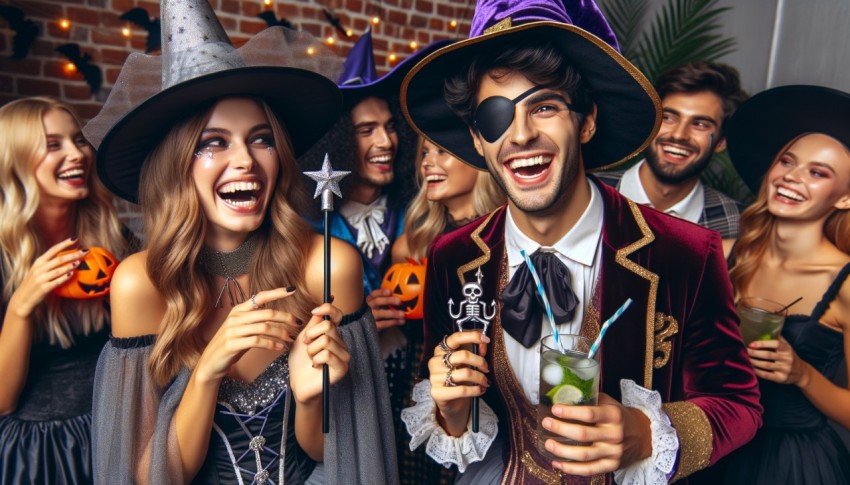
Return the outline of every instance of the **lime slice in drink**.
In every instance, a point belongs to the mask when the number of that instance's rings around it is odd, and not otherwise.
[[[582,393],[580,389],[574,386],[566,384],[557,387],[553,389],[554,393],[552,397],[553,404],[573,405],[582,401]]]
[[[764,341],[769,340],[773,340],[774,338],[770,333],[767,333],[760,335],[757,340]]]

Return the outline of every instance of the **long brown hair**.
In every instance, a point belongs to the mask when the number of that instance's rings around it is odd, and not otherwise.
[[[193,368],[206,345],[200,332],[203,322],[211,316],[213,305],[213,278],[198,262],[208,224],[203,212],[192,177],[192,162],[201,133],[209,119],[215,102],[211,102],[208,108],[175,125],[148,157],[142,170],[140,184],[140,203],[143,210],[145,230],[151,236],[148,243],[147,272],[154,285],[166,301],[166,311],[149,362],[149,369],[156,383],[163,386],[176,376],[181,367]],[[276,152],[280,159],[280,170],[266,216],[257,233],[257,247],[249,269],[250,293],[268,289],[290,286],[304,288],[305,263],[313,231],[296,210],[306,206],[307,196],[304,190],[287,133],[273,111],[262,100],[253,98],[263,108],[274,135]],[[314,304],[306,292],[300,291],[285,299],[269,303],[268,307],[285,310],[306,321]]]
[[[13,101],[0,108],[0,248],[2,252],[2,264],[0,268],[3,284],[3,300],[8,302],[23,280],[36,258],[48,250],[33,221],[40,203],[40,192],[33,170],[36,162],[46,157],[47,149],[44,117],[50,110],[64,110],[81,126],[79,118],[69,105],[48,97],[30,97]],[[109,319],[104,297],[93,301],[62,299],[50,293],[33,313],[32,318],[40,334],[52,344],[58,344],[65,349],[74,344],[73,333],[80,332],[86,334],[101,330]],[[126,253],[127,247],[111,196],[99,179],[94,168],[94,160],[89,160],[89,196],[76,202],[74,229],[80,240],[80,247],[100,246],[105,248],[120,258]]]
[[[740,292],[747,288],[760,264],[770,242],[775,232],[777,222],[776,217],[768,211],[769,182],[765,176],[755,201],[741,214],[740,235],[734,246],[734,265],[730,271],[730,278],[736,291]],[[850,210],[834,209],[825,222],[823,228],[824,236],[842,252],[850,254]],[[788,142],[777,154],[766,173],[770,171],[785,153],[797,140],[811,133],[806,133],[798,136]]]

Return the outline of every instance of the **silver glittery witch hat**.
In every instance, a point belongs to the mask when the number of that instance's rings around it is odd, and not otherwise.
[[[144,160],[182,115],[194,113],[209,106],[217,99],[228,96],[251,96],[263,99],[275,112],[289,134],[296,156],[307,150],[333,123],[341,111],[341,95],[334,82],[341,68],[342,60],[321,47],[321,43],[309,34],[280,27],[271,27],[259,33],[238,49],[234,48],[207,0],[161,0],[162,54],[157,56],[134,53],[129,56],[101,112],[84,127],[84,134],[98,150],[96,163],[100,178],[115,195],[137,203],[139,177]]]

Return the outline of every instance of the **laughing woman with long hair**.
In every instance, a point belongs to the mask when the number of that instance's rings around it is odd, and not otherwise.
[[[94,151],[82,135],[79,120],[69,106],[51,98],[36,97],[16,100],[0,108],[0,238],[3,321],[0,330],[0,452],[0,483],[85,483],[91,481],[91,454],[90,431],[93,375],[97,357],[109,334],[109,314],[105,297],[90,299],[65,299],[53,294],[53,290],[70,281],[90,247],[101,246],[120,256],[127,247],[109,194],[93,173]]]
[[[328,482],[391,483],[397,481],[386,385],[381,386],[382,371],[374,322],[363,308],[362,271],[358,254],[349,245],[333,240],[331,278],[335,300],[323,304],[324,276],[323,241],[300,216],[310,206],[295,157],[313,143],[339,114],[340,98],[336,84],[317,73],[293,66],[300,54],[308,64],[307,47],[315,41],[310,35],[277,27],[260,32],[238,50],[233,49],[206,0],[163,1],[163,84],[144,101],[126,104],[130,91],[149,88],[145,83],[157,79],[139,59],[159,67],[153,58],[130,58],[102,112],[86,128],[86,135],[100,141],[97,164],[108,187],[118,195],[141,203],[148,247],[123,262],[114,275],[111,294],[113,334],[98,363],[93,420],[95,483],[302,483],[321,469]],[[322,432],[323,365],[329,366],[329,433]]]
[[[756,201],[742,213],[740,236],[732,245],[730,276],[738,297],[757,297],[785,304],[793,302],[779,338],[751,342],[747,349],[759,381],[765,422],[753,441],[731,454],[727,460],[726,483],[737,484],[850,484],[850,454],[828,422],[829,418],[850,430],[850,389],[833,384],[840,365],[846,365],[850,349],[850,284],[846,283],[850,270],[850,117],[850,94],[817,86],[786,86],[759,93],[740,107],[730,122],[728,141],[730,156],[747,184],[758,193]]]

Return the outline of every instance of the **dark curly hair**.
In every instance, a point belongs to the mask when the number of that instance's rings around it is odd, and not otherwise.
[[[399,142],[393,167],[394,173],[393,182],[383,191],[388,197],[388,206],[404,209],[415,194],[415,163],[417,143],[417,135],[406,121],[402,113],[397,96],[385,98],[395,123]],[[351,110],[346,110],[331,129],[307,152],[298,158],[298,162],[304,171],[320,170],[326,152],[335,170],[357,171],[359,160],[357,159],[358,149],[351,117]],[[351,175],[343,179],[340,187],[343,194],[343,200],[347,199],[356,178]],[[309,182],[307,187],[313,187],[314,181],[304,178]]]
[[[727,123],[737,109],[749,96],[741,87],[739,73],[735,68],[725,64],[705,61],[697,61],[673,68],[661,74],[655,82],[655,88],[662,100],[668,95],[682,93],[691,94],[709,91],[714,94],[722,101],[723,109],[723,117],[720,127],[720,137],[724,136]]]

